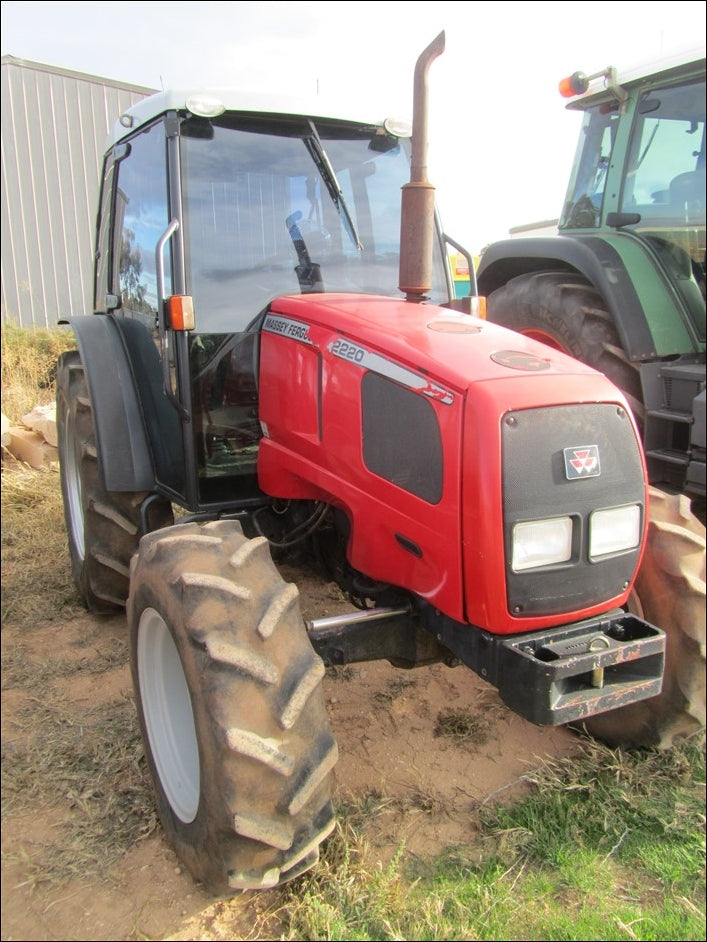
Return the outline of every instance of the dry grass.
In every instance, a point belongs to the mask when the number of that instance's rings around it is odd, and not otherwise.
[[[41,623],[61,622],[83,610],[72,579],[58,473],[50,470],[35,470],[3,459],[1,502],[2,522],[2,622],[24,627],[31,627]]]
[[[392,796],[375,787],[366,788],[354,795],[349,794],[347,798],[340,797],[338,802],[337,816],[346,820],[348,827],[358,831],[365,831],[373,819],[394,812],[419,812],[432,816],[452,813],[454,809],[453,803],[445,800],[437,793],[419,786],[411,786],[408,795]]]
[[[80,671],[85,675],[101,674],[126,665],[128,656],[126,641],[115,638],[104,639],[99,650],[95,650],[94,639],[87,635],[78,641],[72,643],[72,647],[81,648],[92,648],[87,653],[81,652],[78,658],[57,658],[54,651],[48,652],[46,657],[39,659],[28,650],[28,646],[22,643],[14,645],[11,650],[3,653],[2,665],[3,671],[3,689],[43,689],[54,680],[69,677]]]
[[[18,462],[3,450],[2,483],[2,621],[28,627],[44,622],[55,622],[74,615],[81,608],[71,577],[58,472],[51,470],[35,470]],[[56,361],[60,353],[75,346],[73,333],[62,329],[46,330],[29,330],[2,324],[2,411],[12,424],[17,424],[34,406],[51,404],[55,398],[54,375]]]
[[[374,698],[383,704],[388,704],[410,693],[414,694],[414,689],[417,685],[417,679],[406,675],[403,675],[390,682],[385,690],[376,694]]]
[[[486,743],[493,728],[493,724],[485,713],[473,713],[469,710],[449,709],[438,714],[434,732],[436,736],[446,737],[452,740],[456,745],[475,749]]]
[[[105,881],[108,867],[157,825],[151,786],[144,768],[143,749],[134,706],[119,679],[127,664],[127,641],[102,632],[103,624],[67,642],[67,623],[85,613],[72,580],[59,476],[55,470],[34,470],[3,453],[1,502],[2,522],[2,688],[13,708],[3,721],[2,816],[26,819],[28,836],[17,850],[4,855],[9,863],[22,858],[26,885],[57,884],[72,879]],[[3,413],[14,424],[35,406],[54,401],[54,367],[59,353],[74,346],[73,335],[64,331],[29,331],[2,325],[2,377]],[[106,675],[106,684],[99,697],[77,695],[81,684],[98,675]],[[53,820],[52,832],[33,833],[35,820]],[[64,633],[60,647],[44,640],[54,628]]]
[[[448,739],[454,747],[474,752],[487,743],[492,736],[496,734],[496,729],[499,724],[508,721],[508,712],[496,690],[492,686],[479,689],[472,707],[463,709],[449,707],[437,714],[434,730],[434,736]]]
[[[73,702],[72,695],[89,677],[124,670],[127,663],[127,642],[108,635],[87,636],[72,643],[63,642],[60,648],[34,643],[35,632],[50,628],[65,632],[67,623],[83,611],[71,578],[57,473],[16,468],[2,471],[2,606],[3,642],[11,626],[14,638],[20,632],[28,641],[3,644],[2,688],[12,696],[12,716],[4,724],[2,778],[2,816],[47,817],[57,824],[51,834],[23,842],[16,853],[21,854],[28,884],[59,884],[75,877],[87,882],[105,880],[109,866],[157,825],[151,786],[144,768],[143,749],[133,702],[118,693],[105,699]]]
[[[30,696],[15,717],[16,724],[26,720],[24,735],[5,743],[2,770],[3,815],[41,815],[54,820],[60,832],[24,843],[17,853],[24,855],[28,882],[60,884],[74,878],[89,882],[105,881],[110,866],[120,859],[134,844],[157,828],[153,794],[142,763],[143,750],[133,703],[126,699],[104,702],[78,717],[59,692],[47,697]]]
[[[69,633],[68,622],[56,628],[63,633],[60,647],[48,643],[60,614],[52,613],[41,571],[42,599],[24,605],[22,630],[3,622],[2,686],[8,709],[3,718],[2,819],[26,820],[29,834],[14,851],[4,854],[9,865],[21,859],[27,885],[60,884],[75,878],[88,883],[109,880],[108,868],[157,826],[152,789],[144,765],[144,752],[133,701],[126,691],[127,640],[113,635],[103,623]],[[53,821],[53,829],[34,835],[34,821]],[[17,597],[17,585],[6,579],[2,589]],[[29,614],[34,608],[40,617],[32,626]],[[10,605],[16,618],[21,610]]]
[[[73,332],[63,328],[29,330],[3,323],[1,330],[2,356],[2,411],[12,424],[17,424],[36,405],[47,405],[53,402],[55,394],[54,384],[56,360],[62,351],[75,348],[75,338]]]

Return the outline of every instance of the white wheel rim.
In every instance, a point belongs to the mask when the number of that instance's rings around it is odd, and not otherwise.
[[[79,452],[80,446],[76,437],[74,422],[68,409],[64,429],[64,438],[65,444],[62,451],[68,508],[68,514],[72,538],[77,555],[82,562],[85,558],[85,539],[84,534],[85,524],[83,506],[83,497],[80,472],[79,470],[81,459]]]
[[[156,610],[147,607],[140,617],[137,639],[137,663],[141,702],[150,748],[162,788],[175,815],[184,823],[190,823],[196,817],[200,796],[200,769],[197,738],[190,695],[177,647],[164,620]]]

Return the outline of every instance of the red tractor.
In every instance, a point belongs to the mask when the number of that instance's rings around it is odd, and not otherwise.
[[[61,477],[74,578],[87,609],[103,613],[127,604],[133,678],[146,752],[165,832],[185,866],[216,895],[279,885],[311,867],[334,824],[330,774],[338,756],[320,686],[327,666],[383,658],[404,669],[433,663],[464,664],[496,687],[509,708],[536,724],[580,724],[594,715],[660,695],[666,635],[626,607],[648,534],[648,487],[638,430],[623,394],[598,371],[479,317],[479,298],[453,299],[453,280],[425,166],[426,84],[429,65],[444,49],[443,33],[423,52],[416,66],[413,135],[400,122],[331,117],[318,100],[313,108],[249,98],[160,93],[122,114],[106,156],[96,232],[95,311],[70,320],[78,346],[59,360],[57,397]],[[352,602],[350,615],[302,621],[297,587],[284,581],[275,564],[293,554],[341,587]]]

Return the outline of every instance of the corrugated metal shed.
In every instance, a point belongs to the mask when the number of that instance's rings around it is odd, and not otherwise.
[[[1,92],[2,156],[2,191],[1,300],[2,322],[28,327],[55,327],[60,318],[92,313],[92,262],[100,167],[108,131],[121,112],[154,90],[3,55]]]

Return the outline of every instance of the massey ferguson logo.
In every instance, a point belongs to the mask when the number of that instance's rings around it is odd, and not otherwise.
[[[568,480],[599,476],[601,472],[598,446],[594,445],[564,448],[565,473]]]

